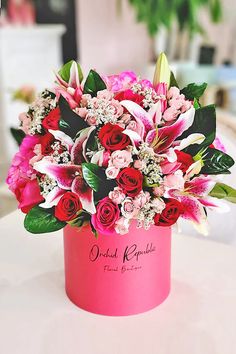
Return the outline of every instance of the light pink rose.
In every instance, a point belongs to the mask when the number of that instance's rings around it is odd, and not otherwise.
[[[118,168],[118,169],[128,167],[132,161],[133,161],[131,152],[126,150],[117,150],[112,153],[109,162],[109,166],[112,166]]]
[[[118,170],[120,169],[113,166],[109,166],[111,167],[108,167],[105,171],[107,178],[111,179],[115,179],[119,173],[120,170]]]
[[[119,187],[115,187],[113,191],[109,192],[109,197],[113,202],[117,204],[121,204],[125,198],[125,195]]]
[[[97,93],[97,98],[102,99],[108,100],[109,101],[113,99],[114,94],[110,91],[106,89],[105,90],[99,91]]]
[[[120,117],[119,122],[124,124],[126,125],[130,122],[131,118],[131,115],[127,113],[124,114]]]
[[[134,202],[134,204],[136,208],[141,209],[144,205],[150,201],[150,194],[151,193],[142,191],[135,197]]]
[[[122,215],[126,218],[131,219],[137,217],[138,213],[140,209],[134,204],[134,200],[130,197],[128,197],[122,202],[121,211]]]
[[[25,134],[29,134],[29,130],[31,125],[31,120],[30,116],[26,115],[28,114],[24,112],[19,115],[19,119],[21,123],[21,128],[24,132]]]
[[[85,118],[85,122],[86,121],[88,125],[93,126],[94,126],[98,125],[96,117],[95,117],[89,113],[88,113]]]
[[[165,192],[165,188],[164,185],[159,185],[161,186],[157,186],[153,188],[153,194],[158,197],[159,197],[163,196]]]
[[[176,119],[180,113],[180,111],[173,106],[172,106],[168,108],[167,108],[164,113],[163,115],[163,119],[168,122],[172,121]]]
[[[41,144],[36,144],[33,151],[35,153],[35,157],[34,155],[29,161],[29,164],[33,166],[34,164],[35,163],[39,161],[43,158],[41,146]]]
[[[144,161],[142,160],[135,160],[134,163],[134,168],[141,170],[144,168],[145,168],[146,165]]]
[[[164,185],[166,188],[175,189],[183,190],[184,189],[184,185],[185,181],[183,177],[183,172],[179,170],[172,174],[168,175],[164,177]]]
[[[129,229],[130,223],[129,219],[122,217],[116,221],[115,226],[115,231],[119,234],[123,235],[128,233]]]
[[[167,99],[170,100],[172,98],[178,97],[180,94],[180,90],[176,87],[174,86],[170,88],[167,93]]]
[[[118,100],[112,99],[110,102],[110,107],[111,105],[114,109],[114,111],[113,115],[114,119],[118,119],[121,115],[122,117],[123,111],[124,113],[124,108],[123,108]]]

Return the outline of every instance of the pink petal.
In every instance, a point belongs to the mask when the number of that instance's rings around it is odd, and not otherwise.
[[[86,128],[81,131],[79,137],[76,139],[71,151],[71,156],[73,163],[79,165],[86,160],[87,162],[86,151],[86,144],[90,135],[95,128],[96,127],[93,126]]]
[[[80,166],[72,165],[57,164],[49,162],[46,158],[45,158],[40,161],[34,164],[34,169],[39,172],[43,174],[46,174],[57,181],[59,187],[63,189],[70,189],[73,181],[75,177],[81,174],[81,168]]]
[[[178,137],[193,124],[194,118],[195,110],[192,106],[188,111],[180,115],[176,122],[172,125],[163,127],[158,129],[158,140],[155,151],[159,153],[166,150],[168,148],[169,148],[176,139]],[[150,135],[148,138],[150,144]]]
[[[162,116],[161,103],[161,101],[158,101],[157,103],[152,106],[148,112],[148,114],[153,122],[157,126],[160,124]]]
[[[185,190],[189,193],[199,196],[201,196],[208,195],[215,185],[216,182],[209,177],[207,176],[199,176],[201,177],[196,177],[191,180],[190,182],[186,182],[185,185]]]
[[[60,95],[64,97],[68,103],[71,109],[75,109],[78,105],[78,101],[77,103],[73,98],[72,95],[68,93],[65,89],[61,88],[56,88],[55,90],[56,92],[57,98],[59,94]]]
[[[166,175],[166,174],[170,174],[173,173],[179,169],[181,165],[181,163],[175,162],[170,162],[167,160],[163,162],[160,165],[162,173]]]
[[[63,145],[67,147],[68,151],[70,151],[74,143],[71,137],[70,137],[63,132],[58,130],[51,130],[50,128],[49,132],[53,135],[56,140],[60,141]]]
[[[136,146],[143,141],[142,140],[142,139],[139,134],[134,131],[130,129],[125,129],[122,133],[126,134],[130,139],[133,145]]]
[[[230,208],[228,204],[227,205],[225,201],[209,196],[199,199],[200,203],[204,205],[205,207],[214,208],[214,210],[218,211],[218,212],[222,213],[230,211]]]
[[[65,190],[58,187],[54,187],[48,194],[45,198],[45,202],[41,204],[40,203],[40,207],[45,208],[50,208],[58,204],[59,201],[62,196],[65,192]]]
[[[67,88],[68,87],[68,83],[62,79],[60,75],[57,73],[55,73],[56,78],[59,84],[64,87]]]
[[[144,127],[144,130],[142,135],[141,138],[143,138],[148,131],[153,129],[154,128],[154,124],[151,118],[147,112],[141,107],[136,103],[132,101],[126,100],[124,100],[120,102],[123,107],[127,109],[128,112],[132,115],[139,125]]]
[[[206,217],[203,206],[202,205],[195,197],[191,196],[181,196],[180,199],[180,201],[184,209],[184,211],[182,215],[181,216],[185,219],[186,219],[190,220],[199,224],[204,220],[206,219]]]
[[[70,72],[69,87],[77,88],[80,85],[79,76],[77,64],[75,61],[73,61],[70,69]]]
[[[77,194],[79,196],[83,209],[92,214],[94,214],[96,213],[96,209],[94,204],[93,195],[93,191],[85,182],[83,178],[78,176],[74,180],[71,187],[72,192]]]

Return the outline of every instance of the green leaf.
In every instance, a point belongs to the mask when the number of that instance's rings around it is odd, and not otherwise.
[[[178,84],[175,77],[174,73],[171,71],[170,78],[170,82],[169,87],[174,87],[172,86],[179,88]]]
[[[70,71],[72,64],[74,61],[72,60],[63,65],[63,67],[59,70],[58,74],[60,75],[62,79],[68,83],[70,78]],[[77,65],[79,77],[80,83],[83,79],[83,74],[80,66],[79,63],[76,63]]]
[[[213,105],[208,105],[210,106],[202,107],[200,108],[195,111],[195,114],[194,121],[191,127],[183,133],[179,139],[183,140],[181,139],[188,137],[190,134],[197,133],[203,134],[206,138],[205,139],[201,144],[197,145],[197,144],[187,147],[184,151],[189,154],[193,155],[197,154],[197,152],[208,146],[212,144],[215,139],[216,133],[216,115],[215,106]]]
[[[95,164],[91,163],[82,163],[82,168],[83,176],[87,184],[96,192],[98,192],[100,188],[101,188],[105,187],[103,185],[105,180],[105,176],[104,171],[102,168]]]
[[[92,70],[91,69],[85,81],[83,93],[85,94],[89,94],[92,96],[96,96],[97,92],[103,90],[107,88],[106,85],[100,76],[96,71]]]
[[[208,148],[205,152],[203,157],[203,161],[204,165],[201,170],[202,175],[203,174],[207,174],[207,175],[211,174],[215,175],[220,174],[228,174],[230,173],[229,168],[231,168],[234,164],[234,160],[230,156],[219,150],[212,148]]]
[[[216,183],[215,187],[212,190],[209,194],[211,196],[220,199],[224,199],[230,202],[235,203],[236,203],[236,189],[233,188],[225,184],[221,183]]]
[[[75,227],[81,227],[87,222],[91,219],[91,218],[90,214],[84,211],[80,211],[80,212],[76,218],[69,222],[68,223],[70,226]]]
[[[185,95],[186,98],[192,100],[195,98],[198,100],[203,94],[207,86],[207,83],[203,83],[198,85],[199,84],[191,83],[189,85],[181,90],[181,93]]]
[[[31,209],[27,215],[25,216],[24,225],[25,229],[29,232],[30,232],[34,234],[46,233],[55,231],[59,230],[64,227],[66,223],[58,220],[53,214],[52,209],[48,209],[40,208],[39,206],[35,206],[35,207]]]
[[[15,140],[18,146],[20,146],[25,136],[25,133],[20,129],[15,128],[11,127],[10,130],[11,134]]]
[[[78,115],[72,110],[66,100],[61,96],[60,95],[59,102],[59,106],[61,113],[61,118],[59,124],[61,130],[71,137],[74,138],[75,135],[81,130],[88,127],[87,123]]]

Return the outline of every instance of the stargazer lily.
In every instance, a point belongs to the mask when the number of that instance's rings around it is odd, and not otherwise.
[[[79,136],[73,144],[72,139],[62,132],[52,131],[55,137],[59,140],[66,146],[67,146],[71,156],[71,164],[58,164],[51,161],[50,157],[45,157],[41,160],[35,163],[33,167],[37,171],[43,174],[46,174],[57,181],[58,187],[55,187],[45,198],[45,202],[40,206],[47,208],[54,206],[66,190],[70,190],[78,195],[82,204],[83,209],[92,214],[96,212],[96,210],[93,199],[93,190],[88,186],[84,180],[82,172],[81,163],[88,160],[85,153],[86,144],[91,133],[96,127],[88,127],[81,131]]]

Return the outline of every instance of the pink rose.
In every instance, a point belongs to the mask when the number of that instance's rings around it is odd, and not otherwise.
[[[144,161],[142,160],[135,160],[134,163],[134,168],[139,169],[137,170],[142,170],[145,166],[146,165]]]
[[[107,168],[105,172],[107,177],[110,179],[115,179],[118,175],[120,170],[118,170],[120,169],[113,166],[111,166]]]
[[[137,217],[139,210],[139,208],[134,204],[134,200],[130,197],[127,197],[122,203],[121,210],[122,215],[126,218],[131,219]]]
[[[126,150],[117,150],[112,153],[109,162],[109,166],[112,166],[118,168],[118,169],[128,167],[131,162],[133,161],[131,152]]]
[[[119,101],[118,101],[114,99],[111,100],[109,105],[112,107],[113,107],[114,111],[113,114],[112,113],[114,119],[118,119],[123,114],[124,110]]]
[[[128,233],[129,229],[130,223],[129,219],[122,217],[116,221],[115,227],[115,231],[119,234],[123,235]]]
[[[36,156],[34,156],[29,160],[29,164],[32,166],[35,165],[33,164],[39,161],[43,158],[41,144],[36,144],[33,151],[35,155]]]
[[[99,91],[97,93],[97,98],[102,99],[108,100],[109,101],[113,99],[114,94],[110,91],[106,89],[105,90]]]
[[[108,197],[105,198],[101,200],[100,200],[96,207],[96,213],[92,215],[91,220],[93,227],[99,232],[103,234],[108,235],[114,232],[115,230],[115,224],[118,219],[119,219],[120,215],[120,211],[117,204],[116,204]]]
[[[169,122],[176,119],[178,116],[180,112],[180,111],[173,106],[172,106],[168,108],[167,108],[164,113],[163,115],[163,119],[168,122]]]
[[[19,115],[19,119],[21,123],[21,128],[24,132],[25,134],[29,134],[29,130],[31,125],[31,120],[30,116],[26,115],[28,114],[24,112]]]
[[[167,93],[167,99],[170,100],[171,98],[175,98],[179,96],[180,95],[180,91],[179,88],[178,88],[174,86],[170,88]]]
[[[115,187],[113,191],[109,192],[109,197],[113,202],[117,204],[121,204],[124,199],[125,199],[125,195],[119,187]]]
[[[158,197],[159,197],[163,196],[165,192],[165,188],[164,185],[159,185],[161,186],[154,187],[153,190],[153,194]]]
[[[85,122],[86,121],[88,125],[93,126],[94,126],[98,125],[97,120],[98,119],[89,113],[87,113],[85,118]]]
[[[134,202],[135,207],[141,209],[144,205],[150,201],[150,194],[151,193],[142,191],[135,197]]]

